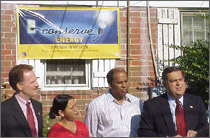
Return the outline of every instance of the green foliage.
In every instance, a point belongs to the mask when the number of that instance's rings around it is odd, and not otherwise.
[[[198,14],[197,15],[197,16],[207,19],[206,22],[208,23],[206,23],[208,27],[209,25],[209,13],[200,13]]]
[[[1,85],[1,102],[2,102],[9,98],[9,95],[7,94],[8,92],[7,87],[8,89],[8,84],[5,83]]]
[[[5,101],[8,97],[8,94],[6,93],[2,95],[1,96],[1,102]]]
[[[207,40],[198,40],[194,42],[193,42],[191,46],[170,46],[170,48],[174,48],[179,49],[183,52],[183,55],[176,58],[172,60],[171,61],[180,65],[180,67],[185,75],[186,80],[189,90],[188,88],[189,92],[190,93],[201,96],[205,103],[208,103],[209,95],[209,41]]]
[[[49,126],[50,128],[49,124],[50,120],[49,117],[49,113],[48,113],[44,115],[43,118],[43,137],[47,137],[48,131]]]
[[[209,36],[209,13],[200,13],[196,15],[202,18],[205,18],[206,20],[206,26],[207,24],[206,29],[208,33]]]

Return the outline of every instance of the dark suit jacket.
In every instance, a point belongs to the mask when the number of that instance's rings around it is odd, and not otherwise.
[[[32,134],[30,128],[22,110],[15,97],[16,96],[12,96],[12,97],[5,101],[1,103],[1,136],[4,137],[32,137]],[[42,105],[38,101],[31,99],[32,104],[38,121],[38,136],[41,137],[42,135],[43,130],[42,111]]]
[[[138,135],[144,137],[160,137],[173,136],[177,135],[173,121],[172,116],[169,105],[168,100],[167,93],[162,95],[154,98],[145,102],[143,106],[143,112],[141,116],[140,126],[138,130]],[[199,131],[198,130],[204,128],[202,127],[208,126],[207,117],[205,113],[205,108],[202,100],[200,97],[188,94],[184,94],[183,105],[187,132],[189,130]]]

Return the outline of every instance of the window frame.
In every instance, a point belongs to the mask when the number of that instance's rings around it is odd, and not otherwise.
[[[183,17],[185,13],[185,15],[188,14],[193,16],[197,16],[193,14],[196,14],[208,12],[206,9],[199,9],[197,10],[180,10],[180,41],[181,39],[180,44],[183,45],[183,35],[184,37],[183,32],[184,34],[183,27]],[[203,30],[205,31],[205,40],[207,40],[207,36],[208,38],[207,33],[207,29]],[[204,24],[206,24],[206,19],[204,19]],[[192,39],[193,43],[195,40],[193,35],[193,41]],[[194,35],[194,32],[193,33]]]
[[[90,90],[91,88],[91,60],[89,60],[85,59],[85,69],[86,75],[85,73],[86,77],[85,75],[86,79],[86,84],[59,84],[51,85],[47,85],[46,80],[46,60],[42,60],[42,62],[44,66],[44,72],[43,76],[44,74],[43,80],[44,82],[41,88],[43,91],[62,90]],[[73,60],[72,58],[71,60]]]

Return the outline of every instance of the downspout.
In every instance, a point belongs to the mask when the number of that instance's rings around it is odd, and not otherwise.
[[[100,91],[99,88],[100,90],[99,85],[99,79],[98,82],[97,93],[99,96],[100,93]],[[96,8],[98,8],[99,4],[98,6],[98,1],[96,1]],[[100,57],[98,60],[98,71],[99,69],[99,65]]]
[[[151,29],[150,15],[149,2],[150,1],[146,1],[147,9],[148,24],[149,35],[150,43],[151,52],[153,64],[155,72],[155,84],[157,87],[157,78],[159,78],[159,73],[158,75],[156,60],[154,55],[154,51],[152,38]]]
[[[130,70],[130,3],[131,2],[127,1],[127,59],[126,57],[127,63],[127,71],[128,81],[129,79],[130,74],[129,76]],[[128,91],[129,93],[129,90]]]
[[[98,7],[98,1],[96,1],[96,7]]]

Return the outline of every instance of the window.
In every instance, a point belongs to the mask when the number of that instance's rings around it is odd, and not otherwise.
[[[86,77],[85,60],[47,60],[46,63],[46,85],[64,85],[62,84],[73,85],[86,84]]]
[[[207,30],[207,26],[206,19],[198,16],[198,12],[181,12],[181,20],[182,24],[181,28],[182,44],[183,46],[187,45],[191,45],[190,44],[198,39],[200,39],[204,40],[208,39],[208,34],[207,36],[208,31]]]
[[[89,88],[90,80],[90,61],[81,59],[58,59],[56,60],[45,60],[45,74],[44,78],[45,82],[44,85],[44,89],[48,90],[51,88],[59,89],[59,86],[62,90],[65,86],[65,90],[68,89],[74,89],[77,87],[79,88],[77,89],[87,88],[85,89]]]

